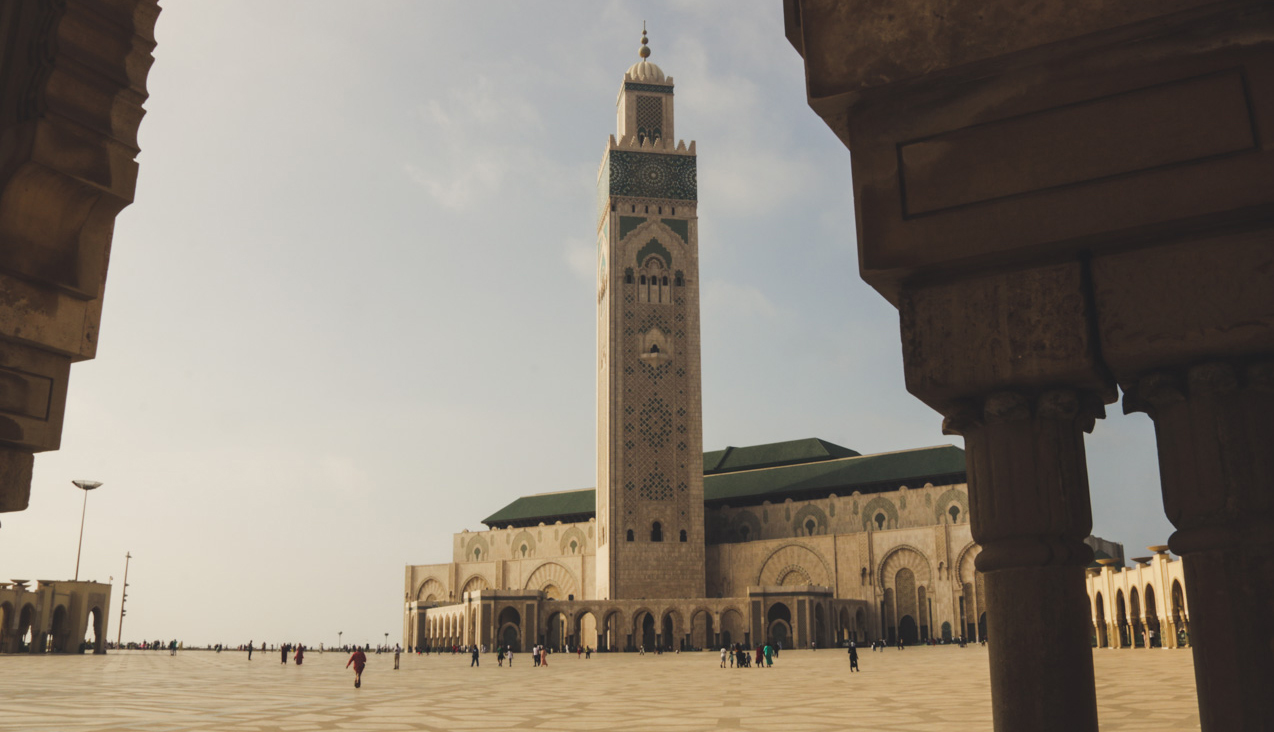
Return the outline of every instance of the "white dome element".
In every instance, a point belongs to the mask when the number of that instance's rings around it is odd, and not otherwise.
[[[655,64],[646,60],[642,60],[632,65],[627,72],[627,76],[634,81],[653,83],[666,83],[666,78],[664,72]]]

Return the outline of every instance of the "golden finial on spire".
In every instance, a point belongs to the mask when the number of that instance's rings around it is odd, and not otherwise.
[[[643,60],[649,57],[651,53],[650,49],[647,44],[648,44],[647,32],[646,30],[645,21],[643,21],[643,27],[641,43],[641,47],[639,51],[639,55]]]

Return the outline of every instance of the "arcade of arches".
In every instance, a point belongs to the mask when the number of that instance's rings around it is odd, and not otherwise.
[[[105,653],[107,618],[111,589],[109,584],[90,582],[51,582],[39,581],[33,590],[27,587],[27,580],[16,580],[0,584],[0,653],[71,653],[91,650],[95,653]]]

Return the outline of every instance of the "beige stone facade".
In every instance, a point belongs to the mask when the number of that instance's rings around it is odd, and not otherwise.
[[[455,534],[451,562],[406,567],[404,637],[407,646],[588,646],[607,650],[696,647],[767,641],[803,647],[876,639],[917,641],[984,634],[983,598],[968,521],[969,505],[962,450],[948,446],[869,456],[815,439],[702,453],[696,144],[673,141],[673,80],[643,55],[624,76],[617,102],[617,135],[609,139],[598,176],[598,402],[597,489],[524,497],[484,521],[490,530]]]

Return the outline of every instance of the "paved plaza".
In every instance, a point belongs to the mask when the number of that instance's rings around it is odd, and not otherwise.
[[[309,652],[302,667],[280,664],[278,653],[256,653],[250,663],[241,652],[114,652],[107,656],[0,656],[0,729],[30,731],[151,731],[470,730],[656,730],[763,729],[768,732],[856,729],[907,732],[991,730],[987,654],[984,648],[941,647],[860,653],[862,673],[850,675],[845,653],[831,650],[783,652],[771,669],[720,670],[718,653],[597,655],[588,661],[555,654],[546,669],[534,668],[528,655],[518,655],[512,668],[497,667],[493,656],[484,655],[481,668],[470,668],[468,655],[404,656],[401,671],[392,671],[392,655],[370,655],[362,689],[355,690],[343,654]],[[1187,650],[1095,650],[1098,700],[1102,730],[1172,732],[1199,729],[1191,655]]]

